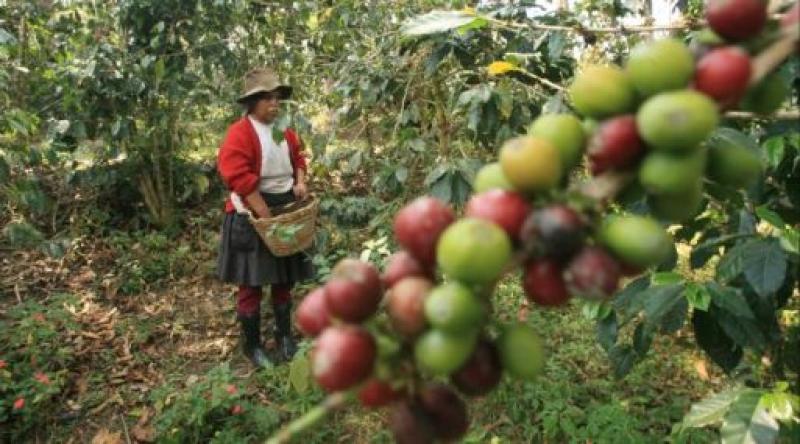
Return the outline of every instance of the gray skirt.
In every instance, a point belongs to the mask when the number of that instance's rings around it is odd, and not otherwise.
[[[306,251],[283,257],[276,257],[268,249],[253,228],[246,216],[232,212],[225,213],[217,262],[217,277],[224,282],[255,287],[270,284],[292,284],[313,278],[315,273],[311,260],[312,251]],[[267,205],[271,207],[287,204],[295,200],[293,191],[281,194],[261,194]]]

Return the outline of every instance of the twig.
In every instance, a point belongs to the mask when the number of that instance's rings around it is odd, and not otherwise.
[[[685,21],[666,25],[646,26],[639,25],[629,26],[603,27],[589,28],[578,26],[551,25],[536,23],[523,23],[507,22],[495,19],[484,17],[491,22],[497,25],[511,28],[547,30],[583,33],[645,33],[663,31],[689,29],[699,28],[705,25],[705,21]]]
[[[800,27],[794,26],[790,26],[785,28],[781,35],[780,39],[775,42],[766,49],[758,54],[753,60],[752,65],[753,69],[753,73],[750,80],[750,85],[755,85],[785,60],[795,49],[800,38]]]
[[[345,405],[355,398],[355,391],[336,392],[326,397],[321,403],[314,407],[305,414],[291,422],[267,440],[265,444],[277,444],[288,443],[292,438],[313,426],[330,413]]]
[[[578,191],[585,196],[593,199],[599,202],[604,202],[612,198],[622,190],[633,178],[633,174],[629,172],[619,172],[611,171],[595,177],[579,186]]]
[[[724,114],[725,118],[746,120],[753,119],[776,120],[796,120],[800,119],[800,110],[792,110],[790,111],[780,111],[770,114],[761,115],[749,112],[737,111],[729,111]]]
[[[123,416],[119,414],[118,415],[119,418],[122,423],[126,441],[127,444],[131,444],[131,441],[126,423]]]
[[[562,86],[547,79],[532,73],[524,69],[520,68],[517,68],[513,71],[520,73],[537,81],[548,86],[553,89],[560,92],[564,91],[566,88]]]
[[[415,75],[410,76],[405,88],[403,97],[401,103],[401,108],[396,121],[392,134],[392,140],[393,140],[399,128],[400,124],[401,117],[405,110],[405,105],[409,90],[413,80],[414,80]]]
[[[555,25],[536,23],[520,23],[503,21],[483,16],[481,17],[496,25],[511,28],[561,31],[581,33],[646,33],[664,31],[674,31],[688,29],[698,29],[707,25],[706,20],[685,20],[664,25],[635,25],[627,26],[623,25],[615,26],[587,28],[580,25],[575,26]],[[783,14],[771,14],[772,19],[780,19]]]

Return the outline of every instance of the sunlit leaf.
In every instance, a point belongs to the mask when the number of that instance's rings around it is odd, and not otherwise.
[[[463,11],[448,11],[436,10],[413,18],[404,23],[400,29],[403,34],[410,36],[420,36],[449,31],[461,27],[479,19],[474,13]]]

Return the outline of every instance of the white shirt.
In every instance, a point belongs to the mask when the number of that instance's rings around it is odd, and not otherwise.
[[[261,165],[259,191],[267,193],[283,193],[291,190],[294,182],[288,144],[284,138],[278,145],[272,135],[273,124],[266,124],[248,116],[254,127],[260,143],[261,149]]]
[[[284,193],[290,191],[294,185],[293,168],[292,168],[288,143],[284,138],[278,145],[272,136],[273,125],[261,122],[248,115],[248,118],[256,131],[261,149],[261,162],[259,191],[266,193]],[[232,201],[238,213],[244,212],[245,206],[240,195],[231,192]]]

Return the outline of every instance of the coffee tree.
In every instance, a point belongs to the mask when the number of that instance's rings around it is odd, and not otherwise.
[[[779,324],[780,310],[796,295],[798,262],[797,195],[797,133],[782,132],[768,136],[765,156],[752,137],[724,124],[741,109],[767,114],[775,112],[789,93],[775,73],[794,49],[799,37],[795,7],[781,22],[768,21],[765,3],[742,1],[755,12],[744,17],[733,12],[738,2],[711,3],[706,12],[709,29],[701,30],[690,45],[672,38],[638,42],[621,65],[589,65],[578,72],[566,89],[572,112],[545,113],[530,123],[526,134],[509,137],[502,142],[495,162],[487,164],[476,174],[473,193],[460,216],[445,202],[430,196],[417,198],[395,213],[392,231],[401,250],[390,258],[382,274],[372,264],[348,258],[338,263],[327,282],[309,294],[298,309],[297,326],[315,340],[310,357],[313,376],[321,387],[332,394],[325,403],[272,438],[279,442],[318,420],[328,410],[356,396],[368,408],[392,404],[389,424],[398,443],[458,440],[470,427],[463,396],[480,396],[494,389],[503,375],[533,382],[547,360],[546,341],[535,327],[522,323],[504,324],[493,318],[492,296],[499,279],[519,269],[526,299],[540,309],[562,306],[578,297],[597,320],[598,341],[607,350],[616,374],[622,377],[647,354],[656,333],[675,333],[689,321],[698,345],[727,372],[735,371],[747,352],[772,361],[770,370],[780,377],[798,374],[795,352]],[[713,399],[715,407],[697,405],[683,426],[705,425],[724,417],[723,435],[731,439],[748,432],[768,441],[778,436],[777,418],[791,423],[796,401],[784,388],[773,393],[751,389]],[[433,12],[405,25],[405,32],[416,35],[491,26],[497,19],[466,12]],[[714,279],[702,280],[676,270],[678,240],[693,245],[688,261],[694,269],[716,260]],[[488,65],[497,75],[527,72],[509,60]]]

